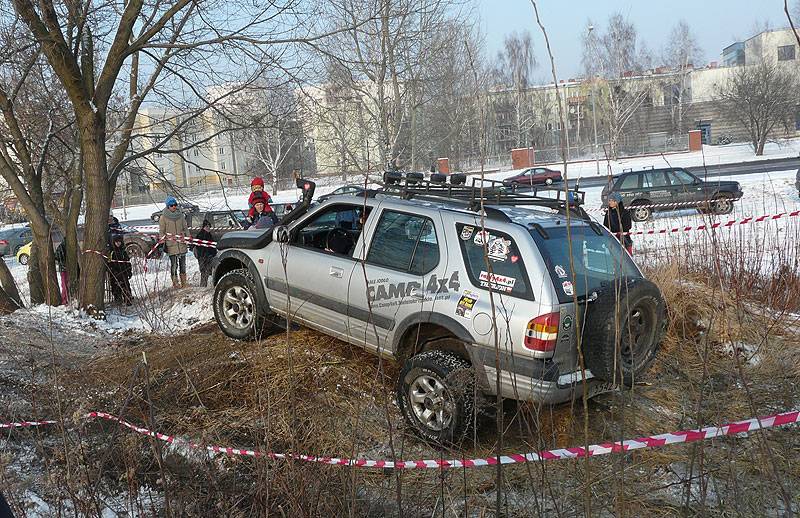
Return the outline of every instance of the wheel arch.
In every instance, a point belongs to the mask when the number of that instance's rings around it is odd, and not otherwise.
[[[393,341],[393,353],[398,360],[403,361],[420,352],[428,350],[445,350],[456,354],[472,363],[471,347],[472,337],[465,327],[454,319],[447,316],[432,312],[422,312],[409,316],[397,325]],[[441,343],[437,345],[431,343],[446,338],[452,338],[462,343],[457,345]]]
[[[269,311],[269,303],[266,294],[262,277],[252,259],[244,253],[238,250],[233,249],[226,250],[219,256],[219,260],[212,273],[212,282],[215,286],[221,277],[233,270],[242,269],[247,269],[254,281],[256,292],[257,301],[259,305]]]

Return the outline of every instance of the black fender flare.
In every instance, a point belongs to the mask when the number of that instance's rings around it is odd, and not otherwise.
[[[472,346],[474,342],[472,336],[462,324],[450,317],[436,312],[427,311],[416,313],[408,316],[396,325],[394,330],[392,342],[392,352],[397,355],[401,340],[410,327],[420,324],[432,324],[437,325],[445,329],[451,333],[458,339],[465,342],[468,353],[472,356]]]
[[[266,309],[266,313],[271,312],[269,302],[265,291],[264,282],[255,264],[251,258],[241,251],[234,249],[228,249],[219,254],[212,273],[212,279],[213,285],[216,285],[222,276],[230,271],[244,267],[247,269],[254,281],[258,306]]]

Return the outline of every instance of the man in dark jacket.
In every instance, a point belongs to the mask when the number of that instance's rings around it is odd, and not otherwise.
[[[129,255],[125,249],[123,234],[118,234],[113,237],[112,248],[109,258],[108,266],[110,277],[111,289],[113,297],[115,303],[130,306],[132,305],[132,294],[130,286],[130,279],[132,276],[132,269]]]
[[[208,279],[211,275],[213,263],[213,259],[217,253],[217,248],[194,244],[194,253],[197,258],[201,275],[200,282],[200,287],[206,287]],[[208,220],[204,220],[202,224],[202,228],[195,237],[197,240],[211,241],[215,240],[210,232],[211,225]]]
[[[625,208],[620,193],[613,193],[609,196],[608,205],[608,209],[605,215],[604,222],[604,226],[610,230],[624,246],[628,253],[632,255],[632,250],[633,241],[628,233],[632,227],[632,220],[629,210]]]

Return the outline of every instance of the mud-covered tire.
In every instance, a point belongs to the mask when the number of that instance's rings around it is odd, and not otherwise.
[[[631,219],[635,222],[643,222],[647,221],[651,218],[652,214],[652,208],[649,207],[650,203],[648,202],[637,202],[632,204],[630,208]]]
[[[247,340],[257,338],[263,330],[265,323],[265,316],[263,310],[258,307],[257,294],[255,282],[247,269],[237,269],[226,273],[220,278],[215,287],[213,302],[213,308],[216,321],[224,334],[229,337],[240,340]]]
[[[617,294],[617,288],[612,286],[601,292],[596,300],[590,304],[587,310],[583,336],[583,348],[586,367],[598,378],[607,381],[630,386],[645,372],[654,359],[665,333],[667,325],[666,304],[658,287],[648,279],[636,278],[622,283]]]
[[[474,372],[469,362],[457,354],[440,350],[431,350],[415,355],[406,361],[400,373],[396,389],[397,402],[403,416],[414,431],[425,440],[435,443],[444,444],[459,442],[466,434],[473,422],[475,409],[475,387]],[[427,410],[433,413],[427,422],[423,419]],[[442,409],[442,419],[437,418],[438,409]]]

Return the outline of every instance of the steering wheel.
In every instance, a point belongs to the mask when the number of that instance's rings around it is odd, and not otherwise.
[[[346,254],[352,243],[352,238],[344,229],[337,227],[332,229],[327,233],[325,242],[326,244],[325,248],[339,254]],[[332,243],[336,244],[338,240],[339,244],[347,243],[347,248],[343,250],[338,250],[331,247]]]

